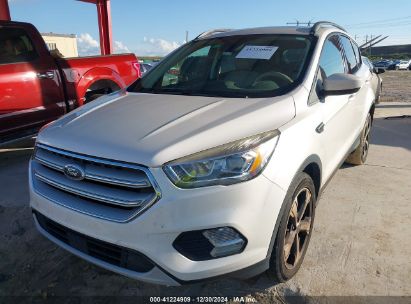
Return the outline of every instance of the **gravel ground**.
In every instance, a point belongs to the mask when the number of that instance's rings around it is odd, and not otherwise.
[[[381,102],[411,102],[411,70],[406,70],[404,71],[387,71],[381,75],[383,80],[383,91],[381,97]]]
[[[84,298],[92,303],[97,302],[104,303],[113,301],[113,296],[129,296],[120,299],[135,302],[136,296],[248,296],[248,300],[255,300],[262,303],[272,303],[297,302],[295,296],[306,296],[305,302],[348,302],[409,303],[411,294],[411,245],[409,236],[411,219],[410,199],[411,191],[411,119],[406,117],[389,119],[384,118],[411,114],[411,103],[381,103],[377,109],[372,136],[372,144],[367,164],[359,167],[342,166],[322,196],[317,212],[314,233],[303,265],[296,277],[284,284],[275,284],[264,275],[245,282],[226,279],[218,281],[179,287],[167,287],[141,283],[112,273],[92,265],[66,252],[45,239],[35,230],[28,205],[27,166],[32,149],[32,142],[26,141],[12,148],[0,150],[0,303],[48,299],[58,295],[59,300],[69,303],[80,303],[73,296],[95,296],[99,298]],[[390,72],[385,75],[386,87],[391,76]],[[402,298],[388,298],[379,296],[402,296]],[[386,92],[388,97],[395,94]],[[409,87],[408,99],[411,91]]]

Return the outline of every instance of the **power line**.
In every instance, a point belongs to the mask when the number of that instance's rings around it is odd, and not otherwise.
[[[386,26],[370,27],[357,28],[354,30],[359,30],[376,29],[390,29],[407,28],[407,29],[411,26],[411,22],[410,24],[406,24],[393,26]]]
[[[357,28],[355,29],[362,28],[367,28],[386,27],[394,27],[411,25],[411,19],[408,21],[402,21],[386,23],[375,24],[363,25],[351,26],[347,26],[347,28]]]
[[[411,16],[407,16],[405,17],[404,17],[388,19],[379,20],[366,22],[352,24],[346,26],[349,27],[359,25],[364,25],[376,23],[383,23],[391,21],[396,21],[406,19],[411,19]]]

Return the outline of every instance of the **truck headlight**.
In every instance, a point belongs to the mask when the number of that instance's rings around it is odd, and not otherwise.
[[[192,188],[216,185],[227,185],[249,180],[260,174],[268,162],[276,146],[280,133],[278,130],[274,130],[256,135],[196,153],[168,163],[163,166],[165,172],[170,179],[177,187],[184,188]]]

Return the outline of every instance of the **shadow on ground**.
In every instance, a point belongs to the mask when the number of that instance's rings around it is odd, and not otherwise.
[[[395,117],[378,118],[374,119],[372,132],[371,133],[371,144],[378,145],[394,147],[399,147],[411,150],[411,117],[405,116],[393,116]]]

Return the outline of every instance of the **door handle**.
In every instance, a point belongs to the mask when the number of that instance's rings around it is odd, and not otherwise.
[[[351,101],[355,99],[356,94],[352,94],[348,97],[348,101]]]
[[[315,129],[317,133],[322,133],[324,130],[324,126],[325,126],[323,122],[322,122],[315,128],[317,129]]]
[[[47,71],[43,73],[37,73],[37,77],[40,79],[53,79],[54,77],[54,72],[52,71]]]

